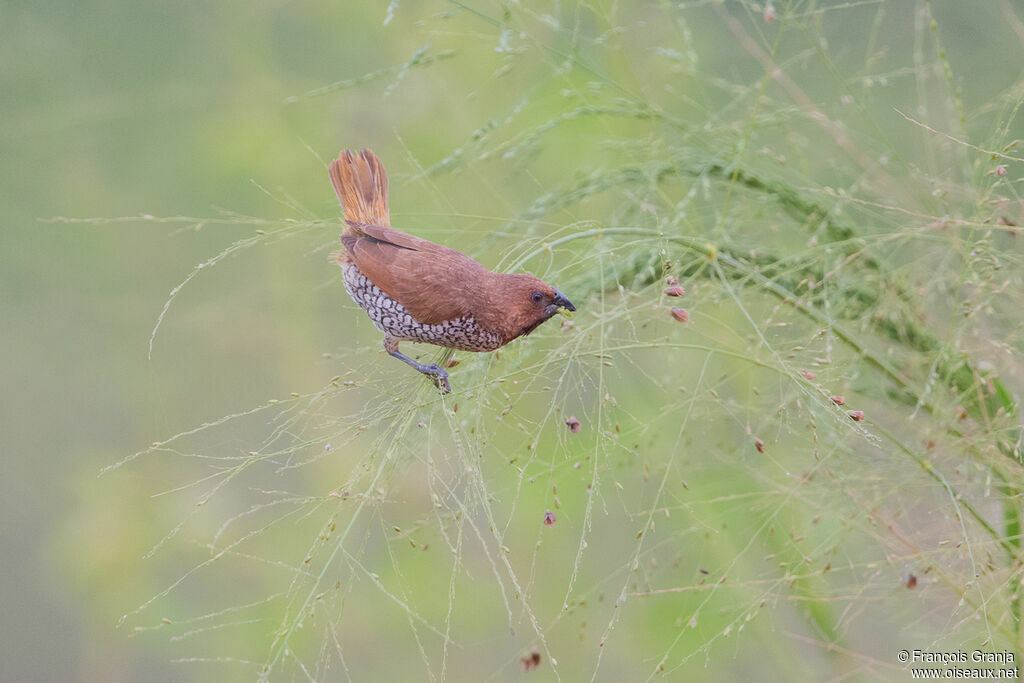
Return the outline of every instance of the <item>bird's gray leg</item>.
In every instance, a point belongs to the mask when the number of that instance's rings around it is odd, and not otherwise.
[[[399,351],[398,346],[399,341],[390,335],[385,337],[383,344],[388,354],[406,363],[414,368],[419,372],[430,377],[441,394],[446,394],[451,392],[451,388],[448,378],[448,373],[436,364],[422,364],[407,356]]]

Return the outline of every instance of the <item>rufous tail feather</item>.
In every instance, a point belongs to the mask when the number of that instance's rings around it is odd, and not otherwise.
[[[336,160],[332,161],[329,170],[330,179],[345,213],[346,226],[342,233],[358,232],[358,228],[350,224],[357,223],[390,227],[390,221],[387,201],[388,195],[388,179],[382,163],[372,151],[364,148],[358,155],[349,150],[343,151]]]

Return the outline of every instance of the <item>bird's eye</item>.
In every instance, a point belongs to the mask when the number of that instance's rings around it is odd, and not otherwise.
[[[540,303],[543,299],[543,294],[538,291],[534,291],[531,295],[531,301],[535,303]]]

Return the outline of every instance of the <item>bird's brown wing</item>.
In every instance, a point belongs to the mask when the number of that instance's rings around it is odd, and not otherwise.
[[[342,236],[342,241],[352,261],[370,281],[399,303],[419,322],[425,324],[438,324],[470,314],[473,292],[473,283],[481,272],[486,272],[483,266],[464,254],[417,237],[378,225],[357,224],[350,226],[355,230]]]

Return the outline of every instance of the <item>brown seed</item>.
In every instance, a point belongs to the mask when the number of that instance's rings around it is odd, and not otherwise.
[[[848,413],[849,417],[855,421],[862,421],[864,418],[864,412],[861,410],[849,410]]]
[[[762,454],[765,452],[765,445],[763,441],[759,438],[755,437],[754,444],[757,451]]]
[[[565,422],[569,429],[571,433],[576,434],[580,432],[582,427],[581,422],[574,416],[570,416]]]
[[[685,289],[681,286],[675,285],[669,287],[664,290],[664,294],[668,296],[677,297],[682,297],[685,293]]]
[[[903,579],[904,586],[909,590],[913,590],[917,586],[918,580],[916,576],[911,572],[908,571],[905,575]]]
[[[671,308],[670,312],[673,318],[678,322],[685,323],[689,321],[689,314],[686,309],[678,308]]]
[[[845,405],[846,401],[845,397],[841,395],[837,395],[831,397],[832,402],[839,406]]]
[[[813,372],[803,369],[799,371],[803,377],[809,380],[813,380],[817,378],[817,374]]]
[[[968,415],[967,411],[962,405],[958,405],[955,410],[956,415],[957,419],[962,420],[966,419]]]
[[[543,520],[544,525],[549,527],[554,525],[557,520],[557,518],[555,514],[549,510],[547,510],[544,515]]]
[[[521,658],[521,670],[525,672],[538,668],[540,664],[541,658],[539,651],[533,650],[530,655],[525,656]]]
[[[459,359],[453,358],[447,362],[446,367],[447,368],[453,368],[457,366],[461,361]]]

